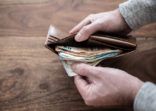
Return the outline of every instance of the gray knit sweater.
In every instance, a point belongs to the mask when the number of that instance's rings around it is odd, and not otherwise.
[[[119,9],[122,15],[125,19],[125,20],[130,27],[130,28],[134,30],[135,29],[137,29],[142,26],[153,22],[156,22],[156,0],[130,0],[128,1],[123,3],[119,5]]]
[[[137,29],[142,26],[151,23],[156,22],[156,0],[130,0],[128,1],[123,3],[119,5],[119,9],[121,14],[124,18],[127,24],[128,24],[130,28],[134,30]],[[152,83],[148,82],[146,82],[139,91],[135,98],[133,108],[134,106],[134,111],[156,111],[156,85]]]

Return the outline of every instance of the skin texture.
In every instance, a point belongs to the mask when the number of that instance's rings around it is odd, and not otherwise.
[[[79,92],[87,105],[92,106],[100,106],[104,107],[113,106],[131,106],[138,91],[142,85],[143,83],[142,81],[135,77],[130,75],[126,72],[118,69],[103,67],[96,67],[81,63],[82,64],[74,64],[72,67],[75,73],[76,73],[79,75],[74,77],[75,84]]]
[[[72,29],[69,33],[71,34],[75,34],[77,33],[76,37],[75,38],[76,41],[79,42],[83,41],[89,38],[90,35],[98,31],[102,31],[110,33],[114,33],[127,34],[130,32],[131,32],[131,30],[124,20],[124,19],[121,15],[118,9],[113,11],[101,13],[96,14],[92,14],[88,16]]]
[[[143,84],[143,82],[137,78],[133,76],[132,76],[126,72],[118,69],[103,67],[95,67],[80,63],[81,64],[74,64],[72,67],[74,72],[78,74],[79,75],[74,77],[75,84],[82,97],[87,105],[96,106],[101,106],[105,107],[110,106],[131,106],[137,93]],[[131,30],[126,23],[120,13],[118,9],[116,9],[116,10],[108,12],[95,14],[92,14],[87,17],[83,20],[70,31],[71,34],[76,34],[75,39],[78,43],[79,42],[86,40],[90,37],[90,35],[98,31],[102,31],[110,33],[118,33],[127,34],[132,31]]]

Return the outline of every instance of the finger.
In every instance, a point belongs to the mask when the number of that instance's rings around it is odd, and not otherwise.
[[[83,20],[77,25],[72,29],[71,29],[69,33],[71,34],[75,34],[84,26],[90,23],[90,21],[89,17],[87,17]]]
[[[77,88],[82,97],[84,97],[86,94],[88,84],[86,80],[81,77],[81,76],[78,75],[74,77],[74,81]]]
[[[96,70],[96,67],[88,65],[83,63],[78,63],[80,64],[73,64],[72,67],[73,71],[78,74],[82,76],[88,77],[90,79],[91,78],[95,78],[97,76],[96,72],[97,74]]]
[[[78,42],[84,41],[88,39],[90,36],[92,34],[99,30],[100,30],[101,25],[99,23],[95,22],[94,22],[90,24],[86,26],[85,26],[79,31],[75,37],[75,40]]]

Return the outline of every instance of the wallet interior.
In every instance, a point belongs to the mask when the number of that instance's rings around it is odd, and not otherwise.
[[[91,35],[88,40],[81,42],[76,42],[74,38],[75,36],[76,35],[71,35],[63,34],[63,31],[61,31],[55,27],[54,26],[50,26],[47,36],[47,39],[45,43],[45,46],[52,51],[57,54],[56,50],[55,52],[55,47],[59,45],[64,46],[84,47],[96,47],[96,48],[100,47],[100,48],[102,47],[114,49],[118,49],[122,50],[122,52],[119,56],[126,54],[135,50],[137,45],[136,42],[136,38],[129,36],[118,36],[110,34],[106,34],[103,32],[98,32],[94,34]]]

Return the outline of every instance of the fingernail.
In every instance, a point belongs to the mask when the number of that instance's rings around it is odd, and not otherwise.
[[[79,33],[75,36],[75,40],[78,42],[81,42],[81,36],[83,36]]]

